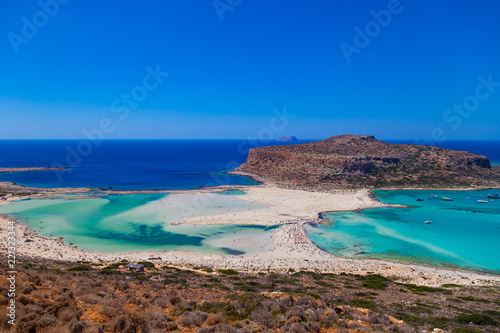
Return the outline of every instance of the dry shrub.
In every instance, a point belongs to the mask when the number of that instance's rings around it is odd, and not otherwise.
[[[144,313],[144,314],[147,319],[147,320],[154,321],[165,321],[163,322],[169,321],[173,321],[173,319],[171,317],[164,313],[153,308]]]
[[[213,333],[235,333],[236,331],[235,329],[227,324],[220,323],[210,328],[210,332]]]
[[[83,329],[82,333],[102,333],[104,332],[104,328],[103,326],[99,324],[93,323],[94,324],[90,324],[90,325]]]
[[[177,331],[178,329],[178,327],[176,323],[172,321],[164,323],[165,327],[165,330],[168,331]]]
[[[20,293],[25,295],[29,295],[32,291],[39,289],[32,283],[29,284],[24,286],[20,288]]]
[[[203,322],[204,321],[209,317],[209,314],[205,312],[201,311],[197,311],[196,314],[198,317],[202,318]]]
[[[3,305],[0,309],[0,331],[2,332],[6,332],[10,331],[13,327],[7,321],[11,319],[7,316],[8,313],[6,307],[3,307]]]
[[[102,299],[98,296],[94,294],[88,294],[80,296],[79,300],[85,303],[91,304],[95,304],[93,305],[100,303]]]
[[[255,310],[251,313],[251,318],[258,323],[262,324],[263,325],[268,328],[274,328],[275,324],[275,319],[272,315],[270,311],[262,307]]]
[[[135,333],[135,328],[132,321],[129,317],[125,315],[123,315],[116,317],[110,321],[106,327],[106,329],[113,333]]]
[[[32,304],[34,303],[34,300],[31,298],[25,295],[21,295],[17,298],[17,302],[18,302],[23,305]]]
[[[30,313],[20,317],[16,321],[16,326],[17,324],[16,332],[23,333],[28,333],[40,331],[42,329],[50,326],[56,323],[57,319],[54,316],[46,314],[40,316],[34,313]]]
[[[67,308],[71,306],[70,302],[64,301],[66,302],[54,302],[49,305],[46,305],[45,307],[47,312],[54,315],[57,315],[59,311],[60,311],[65,308]]]
[[[175,305],[179,304],[182,300],[180,297],[176,296],[172,296],[168,298],[170,299],[168,300],[171,305]]]
[[[46,313],[46,311],[42,308],[40,306],[29,304],[31,305],[27,305],[22,309],[26,312],[25,313],[29,314],[33,313],[38,315],[40,316]]]
[[[382,314],[383,315],[377,315],[377,322],[375,322],[384,326],[389,326],[393,324],[393,323],[386,315]]]
[[[54,297],[54,301],[59,302],[69,302],[73,299],[72,298],[70,295],[66,294],[61,294]]]
[[[84,312],[80,309],[75,307],[65,307],[60,310],[57,315],[58,319],[63,322],[70,322],[74,320],[79,320],[83,313]]]
[[[73,333],[83,333],[85,329],[89,326],[89,323],[85,321],[83,321],[73,320],[73,321],[69,323],[68,327],[70,332]]]
[[[151,304],[157,305],[158,306],[164,308],[169,304],[169,299],[166,297],[162,295],[163,296],[159,296],[155,297],[151,300]]]
[[[37,290],[32,292],[31,291],[30,296],[36,299],[41,299],[45,298],[45,292],[44,292]]]
[[[206,324],[212,326],[221,323],[226,323],[227,321],[224,315],[223,315],[219,313],[214,313],[216,314],[211,314],[206,318],[205,323]]]
[[[358,328],[357,328],[352,331],[352,333],[367,333],[367,330],[364,328],[360,328],[362,327]]]
[[[106,317],[114,317],[119,313],[115,308],[108,306],[102,306],[99,311],[100,314]]]
[[[202,318],[193,313],[189,311],[183,313],[180,317],[178,321],[181,325],[189,327],[194,326],[200,326],[203,322]]]
[[[305,320],[306,318],[305,312],[303,308],[300,306],[295,306],[288,310],[287,314],[287,318],[295,317],[299,317],[300,319]]]
[[[286,326],[281,329],[282,332],[299,333],[306,333],[308,332],[305,326],[301,323],[294,323],[289,326]]]
[[[415,331],[412,327],[405,325],[403,325],[398,327],[398,331],[401,333],[415,333]]]
[[[41,280],[39,276],[40,275],[34,274],[27,274],[27,279],[32,283],[37,286],[41,286],[42,284]]]

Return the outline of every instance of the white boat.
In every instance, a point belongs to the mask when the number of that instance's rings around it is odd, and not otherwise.
[[[446,201],[452,201],[454,200],[445,196],[444,195],[441,199],[441,200]]]
[[[477,203],[488,203],[488,201],[484,200],[478,200]]]
[[[428,220],[424,222],[426,223],[424,224],[430,224],[433,222],[429,220]]]

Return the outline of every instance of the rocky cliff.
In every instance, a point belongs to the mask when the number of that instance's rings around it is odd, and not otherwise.
[[[466,152],[427,146],[403,144],[393,144],[380,141],[369,135],[342,135],[311,143],[250,149],[247,162],[235,169],[236,173],[247,173],[259,176],[265,180],[279,184],[319,185],[333,187],[369,187],[373,188],[390,187],[453,187],[476,186],[497,186],[500,182],[500,172],[492,168],[487,157]]]

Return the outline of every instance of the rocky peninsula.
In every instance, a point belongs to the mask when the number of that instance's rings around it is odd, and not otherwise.
[[[245,174],[278,185],[289,186],[339,188],[461,188],[498,187],[500,183],[500,170],[496,167],[492,167],[487,157],[464,151],[459,151],[429,146],[406,144],[394,144],[381,141],[369,135],[349,135],[336,136],[315,142],[282,146],[273,146],[251,149],[246,162],[233,171],[237,174]]]

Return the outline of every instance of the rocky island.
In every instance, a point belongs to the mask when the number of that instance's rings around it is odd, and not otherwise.
[[[294,136],[288,136],[286,137],[282,137],[275,140],[277,142],[296,142],[299,140]]]
[[[407,144],[394,144],[381,141],[369,135],[349,135],[336,136],[316,142],[283,146],[273,146],[251,149],[246,162],[233,171],[237,174],[253,175],[265,181],[284,186],[296,185],[338,188],[438,188],[478,187],[498,187],[500,183],[500,170],[496,167],[492,167],[487,157],[463,151],[458,151],[430,146]]]

